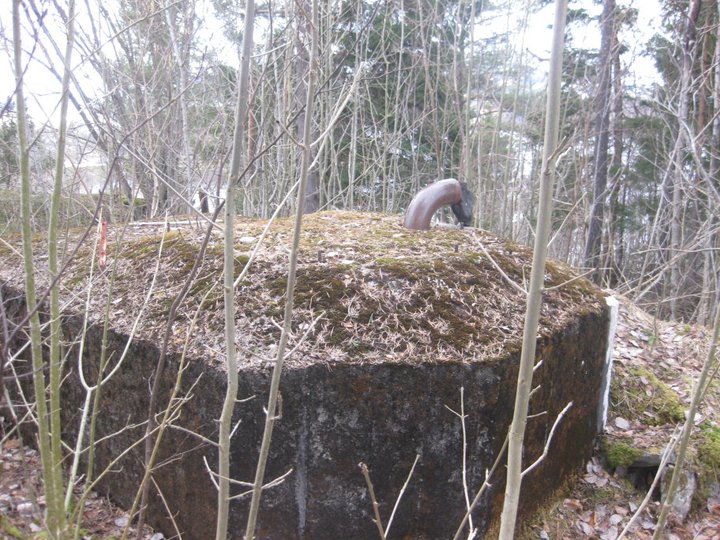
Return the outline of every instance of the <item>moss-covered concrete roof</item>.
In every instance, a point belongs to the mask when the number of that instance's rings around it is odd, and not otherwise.
[[[292,337],[288,346],[291,350],[307,334],[288,361],[288,367],[337,362],[458,362],[491,360],[520,349],[525,307],[525,294],[508,283],[507,278],[524,287],[530,274],[531,250],[477,229],[435,228],[429,231],[412,231],[402,227],[398,216],[348,212],[326,212],[305,216],[300,251]],[[69,269],[62,290],[69,309],[80,313],[88,302],[92,320],[102,319],[114,268],[116,272],[110,299],[110,323],[119,332],[130,333],[138,313],[144,314],[136,330],[137,339],[161,340],[170,306],[188,276],[204,236],[202,224],[184,223],[167,230],[162,222],[111,228],[108,249],[108,267],[103,271],[93,270],[91,295],[87,295],[94,241],[89,237]],[[292,220],[282,219],[274,223],[245,279],[237,289],[237,340],[242,364],[256,367],[273,360],[283,315]],[[180,350],[188,341],[191,355],[221,364],[225,352],[222,289],[222,230],[216,227],[199,273],[173,327],[171,349]],[[602,292],[564,266],[551,261],[548,266],[540,333],[545,335],[565,326],[584,313],[603,309]],[[247,261],[267,222],[239,218],[236,228],[236,277]],[[7,262],[0,278],[19,284],[21,259],[7,241],[0,248],[0,254]],[[164,242],[158,266],[161,238]]]

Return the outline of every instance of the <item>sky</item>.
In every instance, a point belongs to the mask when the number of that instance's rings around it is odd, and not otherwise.
[[[643,0],[639,2],[631,0],[621,0],[617,6],[632,6],[638,10],[638,23],[631,28],[622,28],[620,40],[630,48],[622,57],[627,70],[626,77],[635,78],[638,86],[648,86],[660,80],[652,58],[643,54],[643,46],[661,27],[661,13],[659,0]],[[535,15],[528,32],[527,47],[536,57],[549,58],[555,9],[553,4],[548,4]],[[578,48],[598,49],[600,45],[600,30],[597,26],[595,32],[576,26],[571,30],[573,37],[574,46]],[[602,11],[602,6],[590,0],[579,2],[572,2],[572,7],[577,8],[580,4],[592,17],[599,17]]]
[[[640,84],[648,84],[656,81],[657,77],[652,59],[642,55],[642,45],[660,26],[658,0],[644,0],[640,2],[625,1],[619,4],[639,4],[640,18],[637,25],[630,31],[626,30],[623,39],[631,48],[623,57],[629,68],[627,76],[636,77]],[[37,122],[50,117],[53,123],[57,123],[57,105],[59,98],[59,83],[39,62],[34,62],[27,71],[25,82],[27,101],[30,114]],[[0,98],[3,104],[14,91],[14,71],[12,65],[12,15],[11,2],[5,1],[0,8],[0,34],[3,38],[0,54],[0,73],[4,74],[0,79]],[[527,50],[536,57],[548,59],[555,5],[552,3],[530,16],[525,41]],[[197,12],[205,17],[206,23],[201,33],[202,38],[213,41],[224,40],[220,26],[214,17],[211,0],[200,0]],[[492,24],[478,29],[479,34],[498,32],[517,25],[518,13],[522,13],[525,0],[517,0],[518,9],[492,20]],[[600,36],[599,28],[589,32],[586,27],[581,31],[573,31],[574,46],[594,49],[599,46]],[[86,89],[99,86],[96,76],[83,66],[77,52],[74,56],[75,75],[85,83]],[[50,9],[47,24],[58,38],[59,46],[64,48],[64,34],[57,18]],[[601,7],[591,0],[572,1],[572,7],[584,6],[592,16],[600,13]],[[23,36],[25,48],[31,46],[33,41],[29,31]],[[88,24],[87,16],[83,19],[82,12],[77,24]],[[85,10],[85,3],[78,1],[78,9]],[[79,119],[73,110],[71,118]]]

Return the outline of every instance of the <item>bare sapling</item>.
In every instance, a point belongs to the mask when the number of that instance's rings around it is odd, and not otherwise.
[[[59,286],[51,287],[49,303],[50,311],[49,392],[51,431],[51,445],[55,484],[53,496],[57,499],[52,502],[62,520],[60,524],[62,530],[65,526],[66,515],[63,497],[62,446],[61,405],[60,395],[62,379],[61,340],[62,336]],[[67,133],[68,99],[71,74],[71,64],[74,42],[75,0],[70,0],[68,4],[68,16],[66,20],[66,42],[60,103],[60,122],[58,132],[58,140],[55,161],[55,170],[48,233],[48,267],[51,279],[55,279],[59,274],[58,251],[58,236],[65,163],[65,153]]]
[[[33,255],[31,220],[31,184],[29,162],[28,124],[23,87],[23,77],[25,69],[23,63],[19,0],[14,0],[13,5],[13,40],[16,93],[17,128],[20,155],[21,205],[26,308],[31,315],[29,322],[37,427],[38,446],[40,453],[46,502],[45,526],[49,538],[58,539],[65,533],[66,517],[63,500],[61,450],[62,433],[59,423],[60,408],[59,395],[61,378],[60,373],[60,363],[59,334],[51,338],[52,348],[50,371],[50,387],[48,388],[44,372],[43,345],[38,306]],[[74,2],[71,0],[70,5],[73,15],[67,22],[68,39],[65,57],[65,74],[63,81],[61,132],[57,158],[55,185],[56,196],[52,200],[57,202],[62,184],[62,173],[64,150],[64,136],[63,131],[67,118],[67,90],[73,41],[74,15]],[[57,290],[52,290],[51,295],[54,301],[51,313],[51,328],[59,332],[60,317]],[[57,251],[50,262],[51,272],[57,272]],[[57,230],[57,221],[53,221],[55,235]],[[53,204],[53,212],[58,211],[57,205]]]
[[[486,471],[485,478],[480,488],[470,503],[467,493],[468,489],[465,478],[467,473],[463,469],[464,485],[464,491],[466,503],[466,513],[454,535],[453,540],[461,540],[464,528],[468,525],[469,529],[467,539],[471,540],[477,536],[478,530],[472,526],[472,512],[478,504],[482,496],[491,486],[490,480],[500,464],[508,445],[509,435],[505,440],[490,470]],[[549,450],[556,430],[568,410],[572,407],[573,403],[569,402],[557,415],[551,428],[544,446],[543,451],[539,457],[521,473],[521,478],[523,478],[544,461],[549,454]],[[455,411],[450,410],[460,417],[464,425],[466,415],[462,414],[465,410],[463,405],[461,411],[462,416]],[[463,459],[463,468],[466,468],[466,458],[464,454]],[[538,369],[543,362],[539,362],[534,369]],[[538,388],[537,387],[530,394],[530,398]],[[463,432],[466,428],[463,424]]]
[[[446,405],[446,408],[460,419],[462,436],[462,472],[463,496],[465,501],[468,520],[468,526],[470,531],[469,536],[474,537],[476,530],[473,523],[471,509],[471,504],[467,476],[467,439],[466,418],[464,402],[464,387],[460,387],[460,413],[454,410]]]
[[[671,509],[679,482],[680,476],[682,474],[690,438],[695,421],[696,413],[705,392],[711,370],[714,366],[717,347],[720,336],[720,309],[716,309],[716,315],[714,323],[712,342],[698,379],[695,383],[690,408],[686,415],[686,419],[680,439],[677,457],[666,496],[662,503],[662,507],[654,533],[653,540],[661,538]]]
[[[138,535],[140,535],[145,521],[145,510],[150,490],[153,465],[153,457],[156,453],[163,430],[158,430],[158,435],[152,435],[156,431],[157,423],[156,418],[161,385],[166,365],[167,356],[174,325],[179,310],[190,291],[204,258],[220,208],[218,208],[210,223],[207,227],[203,241],[196,256],[192,267],[186,278],[182,287],[174,299],[169,309],[158,360],[154,374],[148,409],[148,417],[145,438],[145,453],[144,457],[146,472],[140,487],[141,499],[138,520]]]
[[[301,162],[291,249],[289,260],[286,300],[282,330],[272,375],[266,411],[265,425],[259,454],[245,535],[245,540],[253,540],[259,508],[265,472],[276,415],[280,379],[285,358],[285,352],[291,329],[296,273],[302,222],[305,206],[305,194],[311,167],[312,120],[316,79],[316,63],[318,44],[318,0],[313,0],[312,4],[310,25],[312,29],[303,131],[301,145]]]
[[[164,244],[164,235],[161,239],[152,279],[141,307],[135,317],[123,350],[110,369],[110,354],[108,350],[108,333],[110,325],[110,313],[119,257],[115,257],[108,285],[105,307],[97,378],[94,385],[90,385],[85,376],[84,361],[84,347],[87,330],[91,299],[93,292],[93,277],[98,244],[101,239],[95,242],[88,276],[85,307],[82,328],[78,339],[77,362],[77,372],[80,383],[85,392],[85,398],[82,407],[77,439],[69,474],[65,500],[66,511],[70,511],[72,494],[78,474],[81,457],[86,454],[87,462],[84,478],[85,487],[75,505],[74,516],[76,524],[74,532],[76,540],[79,536],[84,505],[90,492],[90,486],[94,480],[96,432],[96,426],[100,408],[102,389],[118,372],[126,359],[137,330],[144,316],[146,308],[154,292],[156,281],[160,271],[160,265]],[[118,255],[122,246],[119,239],[116,247]],[[87,432],[87,444],[85,437]]]
[[[547,97],[544,143],[536,233],[533,252],[533,261],[527,297],[525,321],[513,417],[509,434],[507,469],[505,495],[502,513],[499,539],[510,540],[514,537],[522,480],[522,461],[524,437],[531,389],[543,288],[547,247],[551,229],[553,188],[557,155],[560,109],[560,97],[565,24],[567,9],[567,0],[555,0],[555,15]]]
[[[235,300],[234,269],[235,265],[234,226],[236,207],[236,189],[242,170],[241,164],[245,151],[246,122],[248,107],[247,99],[249,85],[251,56],[253,44],[254,11],[255,7],[254,0],[246,0],[241,59],[238,80],[237,97],[231,165],[226,192],[224,215],[225,223],[223,281],[226,355],[227,387],[219,423],[218,444],[218,486],[216,540],[223,540],[227,537],[230,499],[230,447],[232,419],[238,388],[238,377],[237,354],[235,338]]]

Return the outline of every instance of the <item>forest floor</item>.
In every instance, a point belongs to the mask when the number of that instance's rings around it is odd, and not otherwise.
[[[708,353],[712,333],[709,328],[657,320],[628,301],[622,299],[614,346],[611,400],[606,430],[585,470],[552,505],[548,506],[524,529],[522,538],[569,540],[578,538],[617,539],[626,527],[626,539],[651,539],[660,509],[659,492],[656,488],[645,506],[642,505],[658,467],[640,471],[621,466],[612,467],[612,449],[626,449],[633,453],[629,461],[649,456],[658,458],[682,425],[685,411],[689,408],[693,383],[697,380]],[[717,475],[720,470],[720,385],[716,377],[709,385],[705,398],[695,417],[695,426],[688,455],[690,466],[697,483],[689,513],[683,520],[671,513],[665,537],[671,540],[720,540],[720,492]],[[634,522],[627,527],[636,512]]]
[[[657,321],[627,301],[621,305],[614,351],[614,367],[611,405],[606,432],[587,468],[551,506],[544,508],[533,521],[525,525],[520,537],[559,540],[588,538],[615,540],[637,512],[637,517],[628,530],[627,539],[651,539],[660,503],[653,497],[643,510],[647,486],[632,484],[627,468],[620,466],[614,468],[607,463],[608,449],[619,443],[645,454],[659,453],[667,445],[680,422],[673,410],[674,399],[687,409],[693,384],[707,355],[711,334],[708,328]],[[691,510],[686,519],[670,521],[667,538],[672,539],[720,540],[720,492],[716,478],[720,456],[720,383],[714,380],[695,419],[696,428],[690,455],[692,466],[699,479]],[[17,438],[9,438],[0,447],[0,539],[38,540],[44,537],[41,532],[43,497],[41,487],[39,458],[36,451],[22,445]],[[88,502],[83,519],[81,539],[119,538],[128,519],[127,515],[104,498],[93,495]],[[165,537],[148,529],[143,535],[144,539],[160,540]]]

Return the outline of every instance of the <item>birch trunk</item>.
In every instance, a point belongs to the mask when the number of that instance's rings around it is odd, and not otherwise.
[[[499,535],[500,540],[511,540],[514,536],[522,479],[522,455],[537,340],[537,331],[541,306],[546,256],[552,216],[552,198],[560,113],[560,95],[562,68],[562,56],[564,45],[564,32],[567,10],[567,0],[555,0],[555,16],[547,98],[543,161],[540,182],[540,199],[531,273],[527,300],[521,357],[518,375],[514,412],[509,437],[506,488]]]

